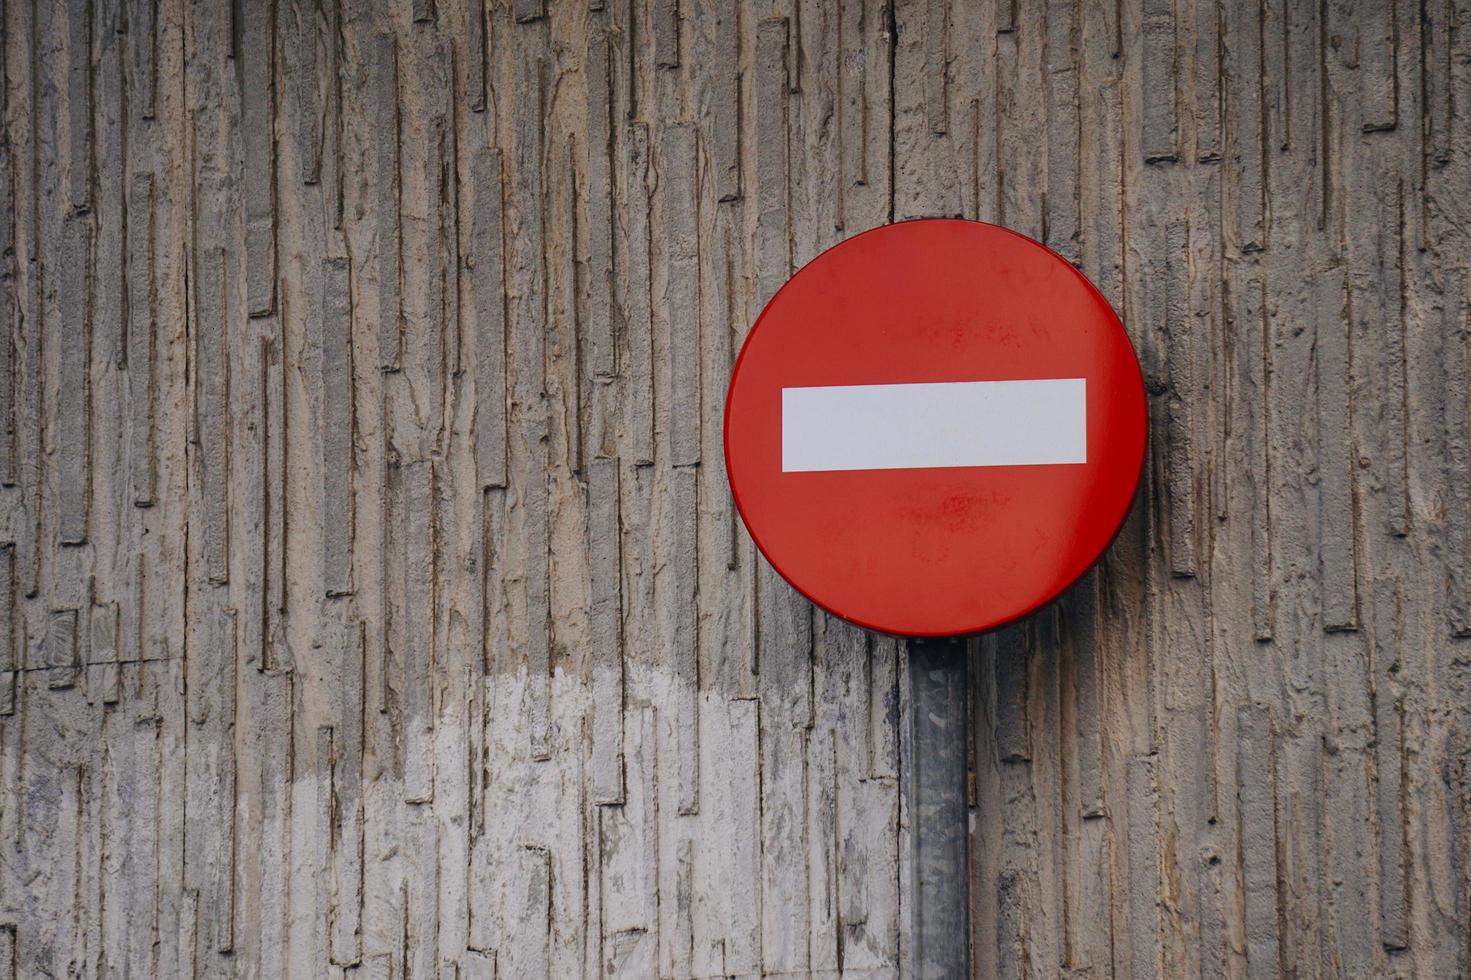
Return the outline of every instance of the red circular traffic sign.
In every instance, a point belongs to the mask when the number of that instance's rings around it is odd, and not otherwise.
[[[1146,403],[1138,361],[1120,320],[1096,288],[1069,263],[1033,240],[997,226],[965,220],[929,219],[886,226],[845,240],[808,263],[772,298],[752,328],[734,368],[725,410],[725,460],[735,502],[760,551],[789,583],[830,613],[871,629],[910,636],[957,635],[989,630],[1037,609],[1058,596],[1102,555],[1127,516],[1140,477],[1146,445]]]

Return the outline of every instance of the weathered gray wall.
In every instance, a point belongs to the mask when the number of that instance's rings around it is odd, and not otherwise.
[[[977,977],[1466,976],[1471,899],[1471,507],[1465,269],[1471,226],[1471,10],[1449,0],[1111,0],[867,2],[692,0],[7,0],[5,8],[0,317],[0,976],[514,977],[907,976],[908,912],[900,649],[814,614],[758,562],[729,505],[721,460],[722,387],[744,329],[793,267],[840,238],[895,218],[957,213],[1007,223],[1072,257],[1118,306],[1139,347],[1151,393],[1152,451],[1139,507],[1104,564],[1057,608],[973,647],[973,957]]]

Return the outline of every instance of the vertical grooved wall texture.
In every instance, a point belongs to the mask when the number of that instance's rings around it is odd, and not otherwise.
[[[566,0],[0,0],[0,907],[0,976],[495,978],[920,977],[903,643],[827,618],[767,567],[741,528],[723,478],[723,392],[746,329],[793,270],[839,240],[888,221],[948,214],[1006,223],[1079,265],[1120,312],[1141,356],[1150,398],[1150,454],[1137,507],[1105,560],[1052,609],[959,649],[969,658],[970,950],[975,977],[1471,976],[1471,330],[1468,10],[1452,0],[990,0]]]

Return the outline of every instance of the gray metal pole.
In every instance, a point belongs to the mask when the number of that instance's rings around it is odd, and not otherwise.
[[[911,834],[914,900],[911,911],[911,961],[914,980],[969,980],[968,821],[966,784],[967,770],[967,650],[964,640],[911,640],[908,645],[908,671],[910,695],[908,806]]]

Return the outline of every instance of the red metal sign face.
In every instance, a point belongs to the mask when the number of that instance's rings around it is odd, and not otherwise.
[[[805,265],[771,300],[751,330],[734,369],[725,412],[726,465],[736,504],[760,551],[794,587],[834,615],[878,631],[913,636],[959,635],[991,629],[1037,609],[1059,595],[1097,560],[1119,530],[1136,492],[1146,445],[1146,404],[1138,361],[1121,323],[1101,294],[1071,265],[1038,243],[995,225],[936,218],[887,226],[846,240]]]

